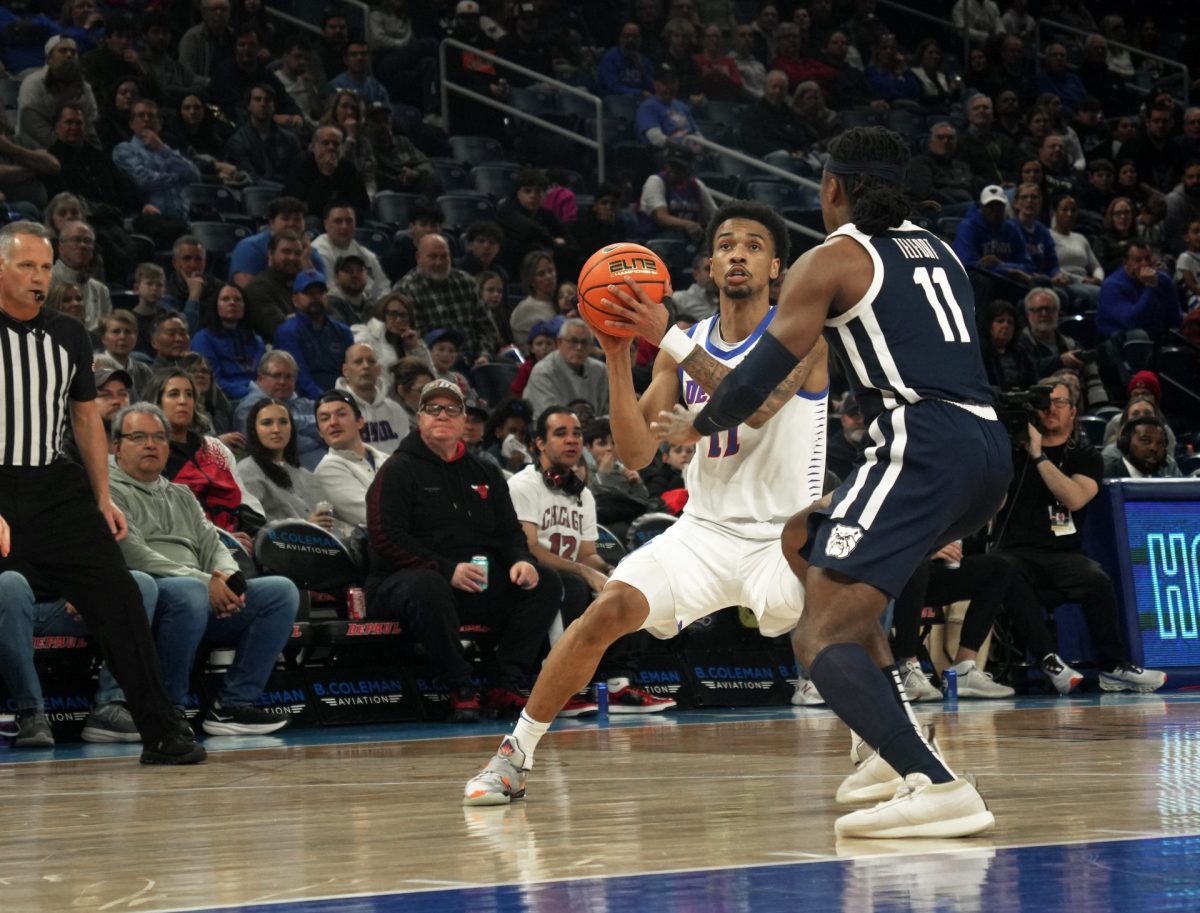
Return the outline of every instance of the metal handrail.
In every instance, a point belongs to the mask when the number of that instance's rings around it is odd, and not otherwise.
[[[1139,49],[1135,46],[1106,39],[1107,46],[1124,49],[1145,59],[1159,62],[1170,68],[1182,71],[1182,99],[1185,109],[1190,103],[1190,81],[1188,67],[1181,62]],[[1043,47],[1042,36],[1043,26],[1055,31],[1060,31],[1086,38],[1099,32],[1080,29],[1051,19],[1036,19],[1035,38],[1037,48]]]
[[[685,143],[698,145],[721,155],[725,156],[770,173],[793,183],[815,190],[820,191],[819,183],[779,167],[760,160],[730,147],[724,146],[698,134],[692,134],[685,138]]]
[[[544,129],[595,150],[597,157],[597,178],[602,183],[606,178],[603,115],[603,106],[600,98],[588,92],[514,63],[489,52],[451,38],[444,38],[439,47],[439,70],[441,74],[441,107],[444,129],[450,134],[449,99],[450,91],[535,124]],[[595,111],[595,139],[576,133],[516,107],[452,82],[447,78],[446,51],[449,46],[475,54],[483,59],[533,80],[553,87],[559,91],[574,95],[594,105]]]
[[[827,236],[808,227],[795,222],[789,219],[783,219],[785,225],[791,230],[821,242],[825,241]],[[737,198],[713,188],[707,188],[709,192],[720,204]]]
[[[965,67],[969,58],[971,46],[970,30],[965,17],[963,27],[959,27],[950,19],[933,15],[892,0],[877,0],[878,5],[889,7],[902,12],[907,16],[943,26],[951,33],[961,33],[963,48],[962,64]]]
[[[268,15],[272,15],[286,22],[317,34],[321,34],[322,30],[318,25],[303,20],[274,8],[268,4],[263,4]],[[360,9],[363,20],[363,36],[369,43],[370,37],[370,23],[369,19],[370,7],[362,0],[342,0],[343,5],[353,6]]]

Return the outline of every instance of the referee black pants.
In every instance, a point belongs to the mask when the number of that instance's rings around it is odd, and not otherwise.
[[[175,728],[175,712],[168,698],[140,592],[128,570],[119,547],[98,509],[86,471],[77,464],[61,459],[46,467],[0,467],[0,513],[11,529],[11,554],[0,558],[0,571],[13,570],[24,575],[37,595],[58,595],[73,604],[98,642],[103,655],[124,693],[133,718],[147,746],[159,741]]]

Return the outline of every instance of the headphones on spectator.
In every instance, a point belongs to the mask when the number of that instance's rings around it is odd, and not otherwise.
[[[1122,426],[1117,439],[1117,447],[1123,455],[1129,455],[1133,435],[1138,426],[1150,424],[1164,429],[1165,437],[1165,428],[1156,416],[1144,416],[1128,420]]]
[[[586,486],[583,480],[574,472],[570,470],[563,471],[553,466],[542,470],[542,479],[547,488],[554,490],[560,490],[569,496],[580,497]]]

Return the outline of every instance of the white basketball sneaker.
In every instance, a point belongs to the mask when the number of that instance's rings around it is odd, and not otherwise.
[[[963,837],[987,831],[994,826],[994,817],[971,781],[964,778],[941,784],[933,784],[927,775],[920,773],[909,774],[892,799],[878,804],[870,809],[862,809],[840,817],[834,825],[837,837],[877,838],[881,839],[917,837],[931,838]]]
[[[801,677],[797,682],[796,688],[791,698],[792,705],[799,706],[822,706],[826,703],[813,682],[809,679]]]
[[[911,701],[920,702],[942,701],[944,697],[941,691],[933,685],[923,671],[918,661],[910,659],[899,667],[905,691]]]
[[[894,768],[876,751],[872,751],[865,761],[859,763],[854,773],[848,776],[838,788],[835,799],[840,804],[862,804],[881,801],[891,798],[904,782]],[[935,737],[935,729],[933,723],[923,727],[923,734],[932,751],[941,759],[942,754]]]

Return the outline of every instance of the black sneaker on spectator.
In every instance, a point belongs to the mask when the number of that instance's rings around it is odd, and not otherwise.
[[[48,720],[43,710],[39,708],[30,710],[17,711],[17,719],[18,731],[14,740],[14,747],[54,747],[55,741]]]
[[[645,691],[632,687],[627,678],[609,680],[609,714],[647,714],[660,712],[674,708],[678,705],[675,700],[668,698],[659,698]]]
[[[450,693],[449,700],[451,711],[448,721],[456,723],[474,723],[480,721],[480,703],[478,691],[469,686],[465,686],[454,690]]]
[[[141,737],[126,705],[118,701],[93,707],[87,718],[81,736],[84,741],[95,743],[132,743],[141,741]]]
[[[150,744],[144,744],[140,760],[142,764],[153,765],[188,765],[204,762],[207,758],[207,753],[204,747],[193,738],[187,736],[178,731],[173,731],[162,739]]]
[[[252,705],[237,705],[223,706],[215,700],[202,720],[202,728],[208,735],[226,735],[231,736],[268,734],[283,728],[289,723],[288,717],[272,714],[264,708]]]

